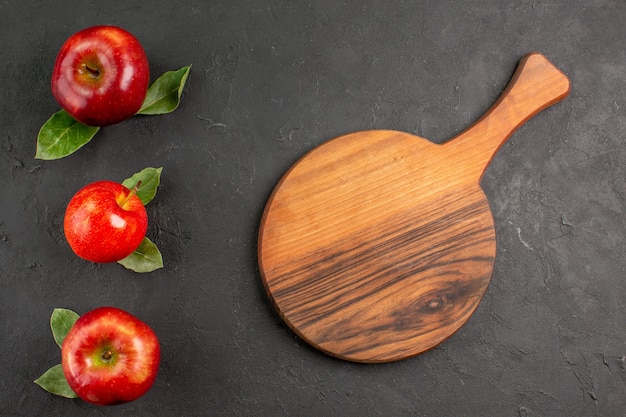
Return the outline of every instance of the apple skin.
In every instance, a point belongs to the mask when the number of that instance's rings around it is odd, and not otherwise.
[[[148,219],[146,210],[140,199],[126,187],[113,181],[103,180],[86,185],[73,196],[67,206],[64,219],[64,233],[67,241],[74,252],[80,257],[86,260],[98,263],[116,262],[130,255],[141,243],[147,231]]]
[[[160,360],[160,345],[155,332],[145,323],[126,311],[113,307],[99,307],[81,316],[75,323],[68,333],[62,344],[62,368],[69,386],[83,400],[96,405],[115,405],[132,401],[142,396],[151,388],[157,377]]]
[[[80,31],[68,38],[62,46],[55,61],[51,80],[52,94],[64,110],[79,122],[92,126],[104,126],[118,123],[136,114],[139,110],[145,98],[150,79],[149,64],[144,50],[140,43],[132,34],[121,28],[114,26],[95,26]]]

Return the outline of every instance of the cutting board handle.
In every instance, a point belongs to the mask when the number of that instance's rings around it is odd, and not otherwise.
[[[560,101],[568,95],[570,88],[570,80],[543,55],[539,53],[530,53],[522,58],[512,78],[507,87],[493,106],[475,123],[469,128],[444,144],[445,151],[454,158],[456,156],[467,170],[469,175],[474,174],[480,178],[496,153],[514,131],[533,116],[548,107]]]

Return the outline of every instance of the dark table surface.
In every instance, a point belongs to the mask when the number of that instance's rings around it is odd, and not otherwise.
[[[626,4],[620,0],[354,1],[212,0],[136,2],[114,1],[89,2],[0,0],[0,262],[0,416],[626,416],[626,299],[624,206],[626,150]],[[376,365],[350,363],[322,354],[298,338],[279,318],[266,297],[257,267],[256,242],[261,215],[269,194],[287,168],[314,146],[343,133],[375,128],[406,131],[440,143],[465,129],[489,108],[503,90],[521,57],[532,50],[542,52],[571,78],[571,95],[522,126],[496,155],[481,182],[491,205],[497,234],[497,256],[491,283],[478,309],[463,328],[438,347],[405,361]],[[72,33],[95,24],[117,24],[137,35],[147,52],[153,75],[193,64],[180,108],[168,116],[138,117],[101,130],[91,143],[67,158],[45,162],[34,158],[38,129],[59,108],[49,89],[51,70],[60,45]],[[143,398],[129,404],[106,408],[50,395],[32,381],[61,358],[47,325],[52,309],[60,306],[82,313],[104,304],[130,311],[154,327],[162,344],[162,362],[156,384]],[[95,265],[75,257],[65,240],[61,225],[67,200],[83,185],[99,179],[121,180],[147,166],[163,166],[162,184],[149,208],[149,237],[161,248],[166,267],[144,276],[115,264]]]

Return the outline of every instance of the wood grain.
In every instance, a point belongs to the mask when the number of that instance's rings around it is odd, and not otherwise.
[[[331,140],[315,148],[297,162],[280,180],[267,203],[260,226],[258,256],[263,284],[278,313],[299,336],[318,349],[343,359],[361,362],[387,362],[411,357],[439,344],[462,326],[477,307],[489,283],[495,258],[496,243],[493,222],[488,202],[480,186],[480,178],[496,152],[516,128],[538,112],[565,97],[570,89],[568,79],[541,54],[528,54],[521,62],[508,87],[491,109],[469,129],[442,145],[403,132],[383,130],[357,132]]]

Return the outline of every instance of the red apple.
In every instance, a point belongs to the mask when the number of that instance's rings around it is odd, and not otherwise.
[[[160,347],[156,334],[149,326],[126,311],[112,307],[100,307],[81,316],[70,329],[62,344],[62,368],[70,388],[83,400],[98,405],[111,405],[124,403],[137,399],[148,391],[155,381],[158,371],[160,359]]]
[[[120,122],[136,114],[144,101],[149,84],[149,64],[144,50],[138,40],[130,33],[116,26],[95,26],[81,31],[68,38],[62,46],[55,62],[51,82],[52,94],[64,110],[79,122],[93,126],[105,126]]]
[[[116,182],[105,180],[92,183],[79,190],[71,199],[66,209],[64,220],[64,230],[65,236],[72,250],[80,257],[89,261],[101,263],[116,262],[128,256],[140,245],[146,234],[148,222],[147,212],[142,202],[133,191]]]

